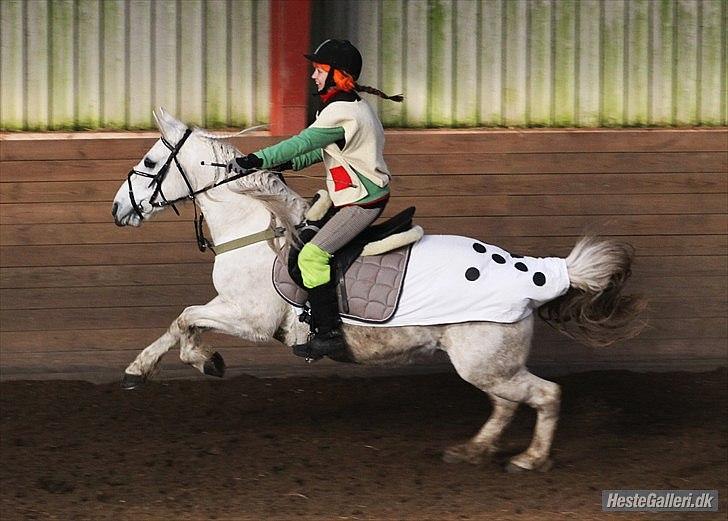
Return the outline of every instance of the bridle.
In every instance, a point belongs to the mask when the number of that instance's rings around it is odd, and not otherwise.
[[[182,147],[193,131],[188,128],[177,144],[173,146],[162,136],[160,141],[171,151],[165,162],[156,174],[152,174],[136,170],[132,168],[128,174],[127,179],[129,197],[135,213],[140,219],[144,219],[142,209],[135,199],[131,179],[136,175],[152,179],[147,187],[155,186],[149,201],[150,206],[154,208],[163,208],[171,206],[175,213],[181,215],[174,204],[192,199],[194,207],[194,225],[198,248],[203,252],[209,249],[215,253],[214,245],[205,237],[203,228],[204,214],[198,210],[196,196],[224,184],[234,181],[259,170],[252,169],[230,176],[195,191],[187,174],[180,163],[177,157]],[[188,194],[171,200],[167,199],[161,187],[173,161],[187,186]],[[209,166],[225,168],[226,164],[212,162]],[[282,236],[282,229],[275,228],[276,237]]]

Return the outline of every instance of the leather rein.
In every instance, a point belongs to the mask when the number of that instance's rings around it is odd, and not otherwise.
[[[170,206],[179,217],[180,213],[174,204],[192,199],[194,207],[194,228],[199,251],[204,252],[208,249],[217,255],[235,249],[259,242],[283,236],[286,229],[279,227],[275,228],[271,227],[260,232],[220,244],[216,246],[205,237],[203,228],[204,216],[198,208],[196,201],[196,196],[217,187],[234,181],[259,170],[252,169],[227,177],[195,191],[188,176],[179,161],[178,155],[182,147],[193,131],[188,128],[178,143],[174,146],[162,136],[161,141],[171,151],[166,161],[156,174],[152,174],[131,169],[127,176],[128,191],[130,200],[134,211],[140,219],[144,219],[142,209],[135,199],[131,180],[134,175],[152,179],[147,187],[154,186],[154,190],[149,200],[149,204],[154,208],[164,208]],[[171,200],[167,199],[162,190],[162,184],[168,173],[172,162],[174,162],[188,189],[188,194]],[[211,163],[208,165],[224,169],[227,165],[220,163]]]

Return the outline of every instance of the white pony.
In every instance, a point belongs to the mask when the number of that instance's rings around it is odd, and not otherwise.
[[[208,375],[222,376],[225,369],[221,355],[199,343],[199,332],[210,329],[252,341],[269,341],[274,338],[289,346],[306,340],[309,326],[298,321],[296,310],[277,294],[271,280],[271,267],[278,252],[296,238],[294,226],[301,221],[309,205],[271,172],[260,171],[226,183],[225,169],[202,166],[203,162],[225,163],[239,153],[234,147],[199,129],[192,129],[162,110],[154,114],[162,136],[133,170],[114,198],[112,213],[117,226],[137,226],[175,201],[194,199],[204,213],[214,245],[280,226],[286,230],[284,236],[257,242],[215,257],[213,282],[218,295],[206,304],[186,308],[162,336],[145,348],[125,370],[124,388],[136,388],[154,373],[163,354],[179,343],[181,360]],[[533,332],[533,314],[515,323],[474,322],[431,326],[373,327],[345,324],[343,328],[348,348],[346,359],[358,363],[402,363],[414,358],[419,353],[444,350],[461,377],[488,394],[494,407],[490,418],[470,441],[446,449],[444,460],[478,463],[484,453],[496,451],[496,441],[522,402],[537,410],[537,425],[529,448],[510,459],[508,470],[544,470],[550,467],[549,453],[560,409],[560,386],[533,375],[525,368]],[[620,290],[629,273],[632,251],[629,245],[583,237],[565,260],[572,289],[539,310],[542,317],[569,335],[592,345],[604,345],[636,335],[642,327],[636,318],[642,308],[642,300],[621,295]],[[566,330],[565,325],[577,326]]]

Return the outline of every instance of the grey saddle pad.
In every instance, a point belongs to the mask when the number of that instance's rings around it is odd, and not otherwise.
[[[345,274],[344,291],[339,288],[341,315],[348,318],[370,322],[382,323],[391,319],[397,308],[411,251],[411,245],[381,255],[358,257]],[[286,262],[278,256],[273,264],[273,279],[274,287],[281,297],[294,306],[302,307],[307,299],[307,292],[295,284],[288,273]]]

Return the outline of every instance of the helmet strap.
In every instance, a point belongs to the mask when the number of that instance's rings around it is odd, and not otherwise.
[[[324,85],[322,89],[318,91],[318,94],[322,96],[326,94],[331,88],[335,87],[334,74],[334,67],[330,65]]]

